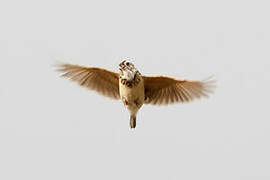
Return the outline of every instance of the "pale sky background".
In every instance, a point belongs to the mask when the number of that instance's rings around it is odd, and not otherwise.
[[[0,2],[0,173],[0,180],[105,180],[109,179],[124,180],[180,180],[270,180],[270,119],[269,112],[270,70],[270,44],[269,1],[257,0],[236,0],[216,1],[212,0],[164,1],[139,1],[119,0],[109,1],[55,0],[37,1],[31,0],[17,1],[4,1]],[[214,74],[219,86],[210,98],[196,101],[192,103],[158,107],[147,105],[141,109],[137,117],[138,122],[135,130],[129,129],[129,116],[121,102],[108,99],[59,77],[52,66],[55,60],[77,64],[102,67],[118,71],[118,65],[125,57],[129,57],[143,75],[166,75],[195,80],[200,80]]]

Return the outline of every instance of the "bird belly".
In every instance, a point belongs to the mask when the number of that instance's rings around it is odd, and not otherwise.
[[[128,110],[129,110],[130,114],[135,115],[137,114],[137,112],[141,107],[144,101],[144,87],[142,82],[141,82],[135,86],[131,87],[129,87],[120,83],[119,92],[120,90],[120,96],[123,102],[123,103]]]

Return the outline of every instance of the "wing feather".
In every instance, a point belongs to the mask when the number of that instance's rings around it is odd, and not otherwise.
[[[65,64],[59,64],[57,70],[63,73],[62,76],[65,77],[69,78],[71,80],[76,82],[80,85],[89,89],[94,90],[103,95],[114,99],[119,99],[119,86],[118,82],[119,78],[119,74],[102,68],[92,67],[85,67],[77,65]]]
[[[204,97],[208,97],[209,94],[213,92],[215,81],[211,80],[211,81],[207,80],[201,81],[190,81],[172,78],[170,77],[161,76],[157,76],[153,77],[143,76],[144,82],[146,100],[145,101],[146,104],[154,104],[152,105],[160,104],[158,105],[166,104],[170,104],[180,102],[187,102]]]

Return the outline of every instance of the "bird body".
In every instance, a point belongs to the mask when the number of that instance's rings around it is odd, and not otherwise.
[[[145,104],[159,105],[170,104],[180,102],[188,102],[194,99],[206,96],[211,92],[214,86],[214,81],[204,80],[206,81],[189,81],[163,76],[142,76],[132,63],[124,60],[119,66],[120,73],[118,73],[101,68],[93,67],[86,67],[68,64],[61,64],[58,70],[65,73],[61,76],[68,77],[74,81],[78,82],[80,85],[96,91],[105,96],[115,99],[121,99],[124,105],[130,113],[130,128],[136,128],[136,117],[137,113],[144,103]]]
[[[124,69],[122,74],[119,78],[119,91],[120,97],[123,103],[128,110],[130,114],[130,127],[135,129],[136,125],[136,116],[138,111],[142,106],[144,102],[145,95],[144,94],[144,82],[142,77],[138,71],[125,71]]]

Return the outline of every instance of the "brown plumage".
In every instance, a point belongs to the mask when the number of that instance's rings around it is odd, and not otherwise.
[[[197,98],[206,97],[211,93],[214,87],[215,81],[211,81],[206,80],[202,81],[190,81],[177,79],[168,77],[162,76],[151,77],[143,76],[144,81],[145,93],[145,103],[147,104],[158,105],[162,105],[175,103],[180,102],[188,102],[193,100]]]
[[[136,128],[136,114],[143,104],[163,105],[181,102],[188,102],[203,97],[207,97],[213,90],[216,81],[209,80],[197,81],[191,81],[172,78],[171,77],[159,76],[152,77],[146,76],[142,76],[131,62],[124,61],[119,65],[120,73],[107,70],[102,68],[92,67],[86,67],[68,64],[60,64],[58,67],[58,71],[63,72],[62,76],[77,82],[80,85],[88,88],[108,97],[115,99],[121,99],[123,103],[130,113],[130,128]]]
[[[67,77],[74,81],[75,81],[80,85],[86,87],[99,93],[105,96],[115,99],[119,99],[119,82],[118,84],[119,78],[119,73],[113,72],[102,68],[92,67],[85,67],[76,65],[66,64],[60,64],[58,70],[58,71],[63,72],[62,77]]]

